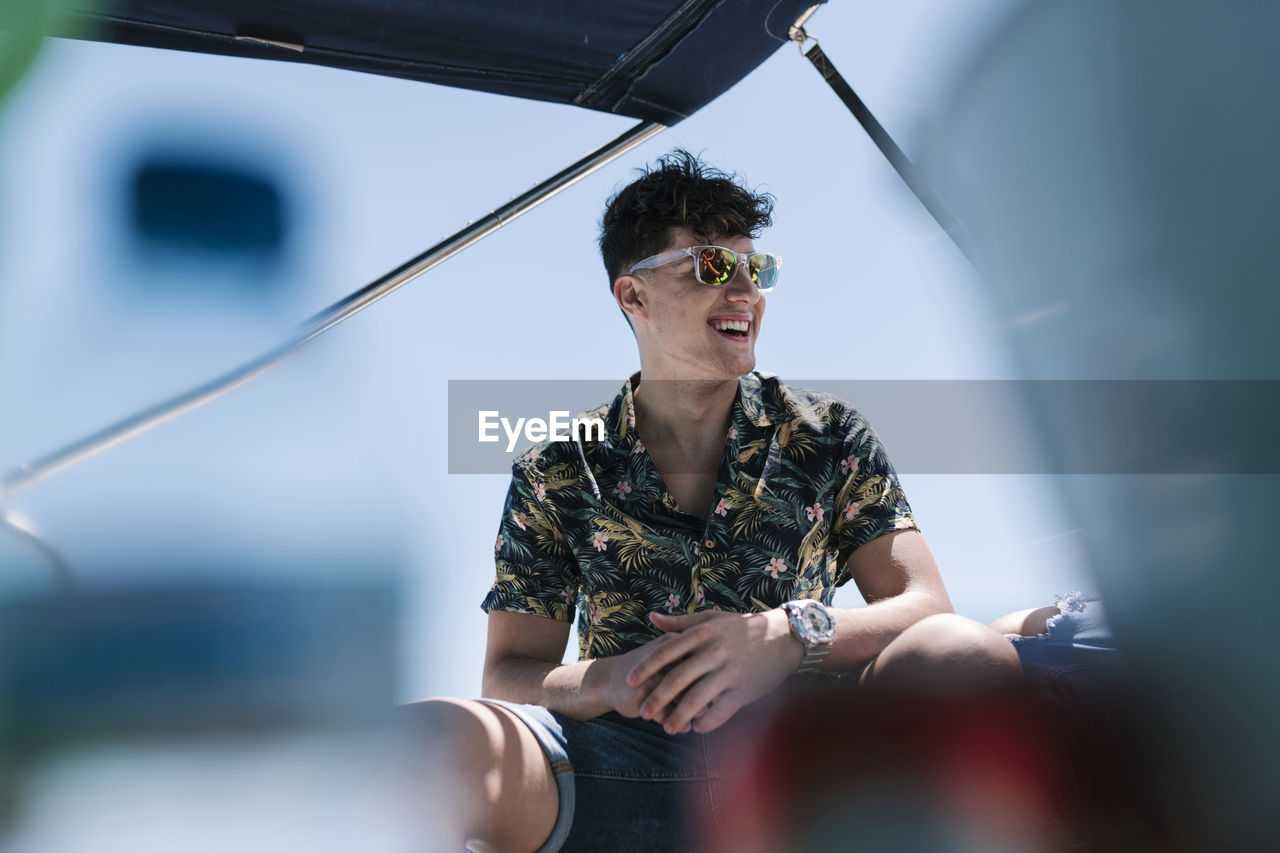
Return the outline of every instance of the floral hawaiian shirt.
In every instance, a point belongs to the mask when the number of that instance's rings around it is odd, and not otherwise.
[[[604,419],[605,439],[538,443],[516,459],[496,543],[496,577],[482,609],[522,612],[571,623],[577,606],[580,659],[617,655],[649,641],[660,633],[648,618],[649,612],[686,613],[710,609],[740,612],[766,611],[794,598],[815,598],[829,604],[835,588],[850,580],[847,558],[861,545],[887,532],[917,528],[897,477],[873,429],[856,410],[832,395],[785,386],[773,376],[757,372],[740,377],[709,517],[694,517],[680,510],[636,434],[632,378],[613,401],[579,417]]]

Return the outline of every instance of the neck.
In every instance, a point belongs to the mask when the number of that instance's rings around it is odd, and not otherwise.
[[[645,380],[634,392],[638,433],[647,445],[661,444],[690,449],[708,446],[722,447],[738,385],[737,379],[723,380]]]

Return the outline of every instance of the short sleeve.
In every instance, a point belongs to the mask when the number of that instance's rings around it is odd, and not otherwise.
[[[902,489],[897,475],[879,438],[868,422],[857,411],[851,411],[843,424],[844,436],[839,467],[843,480],[839,486],[834,506],[836,517],[833,527],[838,555],[838,570],[835,586],[844,585],[851,577],[847,566],[850,555],[859,547],[886,533],[918,527]]]
[[[513,471],[495,544],[495,579],[481,606],[486,612],[494,610],[528,613],[565,622],[572,622],[580,579],[576,561],[558,523],[558,513],[545,488],[532,481],[536,477],[517,465]]]

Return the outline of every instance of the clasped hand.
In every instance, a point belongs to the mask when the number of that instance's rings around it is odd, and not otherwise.
[[[611,706],[623,716],[649,718],[663,724],[667,733],[710,732],[729,720],[738,710],[773,691],[799,664],[803,651],[800,643],[792,638],[782,610],[745,614],[709,611],[677,616],[651,612],[651,619],[664,633],[654,640],[613,660],[609,689]]]

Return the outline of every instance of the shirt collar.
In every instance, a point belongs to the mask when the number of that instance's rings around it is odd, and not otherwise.
[[[746,428],[763,429],[787,420],[790,416],[783,401],[777,377],[772,374],[755,371],[740,377],[729,423],[739,432]],[[605,418],[606,442],[614,451],[630,455],[639,439],[636,432],[634,388],[640,383],[641,373],[637,372],[626,381],[610,406]]]

